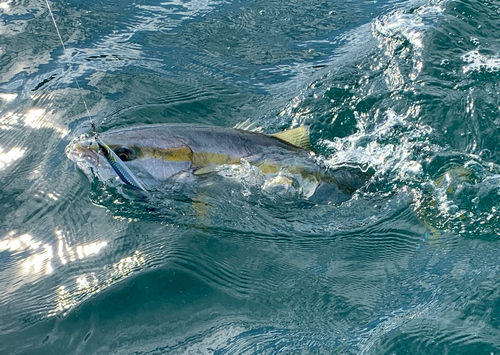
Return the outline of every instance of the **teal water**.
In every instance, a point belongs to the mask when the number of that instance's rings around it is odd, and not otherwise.
[[[500,354],[500,228],[499,213],[500,155],[498,134],[500,122],[500,26],[497,21],[500,5],[493,1],[180,1],[50,2],[67,50],[62,48],[43,0],[0,1],[0,271],[0,354]],[[139,124],[184,122],[254,129],[267,133],[309,124],[314,147],[325,164],[335,168],[362,166],[375,174],[350,200],[338,205],[313,205],[304,200],[263,194],[250,174],[234,179],[219,177],[218,186],[203,196],[211,210],[200,218],[187,202],[169,198],[155,206],[86,178],[63,153],[70,140],[92,130],[73,78],[77,79],[99,131]]]

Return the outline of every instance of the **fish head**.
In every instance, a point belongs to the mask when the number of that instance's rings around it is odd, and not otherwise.
[[[178,138],[168,134],[157,127],[146,128],[140,127],[135,129],[131,128],[108,131],[99,135],[99,141],[94,137],[85,136],[72,141],[66,149],[66,154],[70,160],[74,161],[81,170],[91,179],[96,176],[102,182],[118,176],[106,158],[110,155],[106,148],[110,148],[126,167],[140,180],[149,185],[154,185],[182,172],[190,171],[191,166],[192,150]],[[104,147],[100,142],[105,143]]]

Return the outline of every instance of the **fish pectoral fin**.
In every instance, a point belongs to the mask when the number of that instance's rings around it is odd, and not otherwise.
[[[205,166],[194,171],[193,174],[197,176],[208,174],[212,173],[217,171],[217,165],[215,164],[212,164]]]
[[[272,136],[288,143],[299,148],[310,150],[311,149],[311,145],[308,126],[303,126],[289,130],[272,134]]]

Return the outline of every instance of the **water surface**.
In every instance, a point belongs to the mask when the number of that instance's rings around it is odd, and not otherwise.
[[[500,110],[499,5],[494,2],[466,1],[186,1],[50,2],[67,50],[62,48],[43,0],[12,1],[0,1],[0,216],[0,354],[389,354],[500,353],[499,183],[500,179],[498,132]],[[219,180],[220,188],[209,190],[203,195],[211,212],[200,218],[187,203],[173,199],[153,208],[117,189],[88,180],[63,153],[71,139],[92,131],[82,99],[83,95],[99,131],[141,124],[181,122],[247,128],[269,133],[308,124],[315,149],[332,169],[359,165],[375,174],[350,200],[339,205],[318,205],[261,193],[250,176]]]

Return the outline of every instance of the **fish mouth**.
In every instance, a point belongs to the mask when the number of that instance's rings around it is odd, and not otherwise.
[[[99,157],[96,144],[89,140],[81,141],[71,142],[66,148],[65,152],[68,158],[77,164],[81,162],[91,163],[92,165],[97,166],[99,161]]]
[[[80,170],[90,179],[92,179],[96,177],[101,180],[106,180],[115,175],[104,157],[99,156],[97,145],[94,140],[89,139],[85,140],[77,140],[72,142],[66,147],[65,152],[68,158],[75,163]]]

